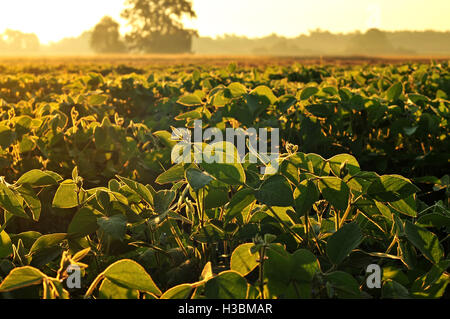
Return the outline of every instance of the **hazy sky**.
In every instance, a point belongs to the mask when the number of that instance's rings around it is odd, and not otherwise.
[[[202,36],[215,36],[227,33],[255,37],[260,37],[273,33],[293,37],[317,28],[338,32],[349,32],[355,30],[365,30],[370,27],[376,27],[386,30],[420,30],[429,29],[450,31],[450,0],[283,0],[194,0],[193,5],[198,17],[195,21],[189,22],[185,25],[196,28]],[[75,36],[92,27],[106,14],[125,24],[120,18],[124,0],[0,0],[0,32],[7,28],[36,33],[43,43],[59,40],[64,37]]]

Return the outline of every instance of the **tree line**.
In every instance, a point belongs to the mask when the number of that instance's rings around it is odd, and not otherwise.
[[[121,36],[119,23],[109,16],[103,17],[93,28],[82,33],[79,37],[67,38],[47,46],[40,45],[38,37],[34,34],[29,34],[14,30],[6,30],[0,37],[0,53],[34,53],[82,54],[91,53],[105,54],[142,53],[187,53],[210,54],[240,54],[298,56],[327,55],[416,55],[433,54],[450,55],[450,32],[426,31],[383,31],[376,29],[371,29],[365,32],[335,33],[318,29],[312,31],[307,35],[300,35],[294,38],[287,38],[275,34],[257,39],[233,35],[225,35],[217,38],[199,37],[197,30],[184,28],[181,20],[186,17],[192,19],[197,17],[190,0],[126,0],[121,16],[128,23],[129,31]]]

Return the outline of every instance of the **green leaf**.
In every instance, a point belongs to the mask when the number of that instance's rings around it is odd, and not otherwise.
[[[53,199],[52,206],[58,208],[70,208],[77,207],[79,203],[78,202],[77,194],[78,188],[76,184],[71,180],[67,180],[62,182],[58,188]],[[80,191],[80,204],[82,201],[82,195]]]
[[[228,190],[223,188],[216,188],[208,186],[207,187],[205,191],[206,195],[205,200],[205,207],[206,209],[210,209],[224,206],[225,205],[229,202],[228,194]]]
[[[418,298],[425,299],[423,298],[436,299],[441,298],[444,294],[448,285],[450,282],[450,276],[446,273],[442,273],[440,277],[436,278],[431,284],[427,284],[427,279],[429,278],[430,272],[416,279],[410,288],[411,294],[414,298]],[[433,273],[432,277],[437,274],[432,270]]]
[[[312,96],[319,92],[318,88],[314,87],[305,87],[301,92],[300,96],[300,100],[306,100],[310,98]]]
[[[97,94],[95,95],[90,95],[88,99],[88,104],[94,106],[101,105],[105,103],[108,99],[108,96],[106,95]]]
[[[0,207],[1,207],[13,215],[24,218],[29,218],[19,200],[18,196],[4,184],[5,183],[0,182]]]
[[[119,179],[138,195],[145,202],[150,205],[153,205],[153,197],[149,189],[142,184],[124,177],[119,176],[115,176]]]
[[[199,111],[196,110],[192,111],[186,112],[175,117],[176,120],[180,120],[195,119],[201,119],[202,117],[202,113]]]
[[[26,231],[28,232],[23,232],[19,234],[12,234],[11,237],[12,242],[17,246],[19,240],[21,240],[25,248],[30,249],[35,241],[42,235],[41,233],[33,231]]]
[[[297,103],[297,99],[294,96],[290,95],[284,95],[280,97],[277,102],[277,108],[282,112],[286,112],[289,108]]]
[[[289,284],[291,280],[291,255],[280,244],[270,245],[270,248],[266,252],[267,261],[264,264],[264,277],[267,281],[267,286],[272,298],[273,297],[277,297],[285,293],[286,288]]]
[[[308,180],[303,180],[297,187],[294,192],[295,204],[295,208],[298,215],[301,216],[305,215],[307,211],[311,209],[314,203],[319,200],[319,193],[316,186],[312,181]]]
[[[378,179],[374,180],[368,188],[367,190],[367,194],[374,199],[378,201],[385,202],[393,202],[398,201],[412,195],[421,190],[411,183],[408,179],[403,177],[399,175],[383,175]]]
[[[37,269],[33,267],[29,266],[14,268],[3,281],[0,285],[0,292],[6,292],[34,285],[40,284],[45,277],[47,276]]]
[[[290,273],[292,279],[301,282],[312,282],[315,274],[320,272],[319,264],[316,256],[308,250],[304,249],[299,249],[291,255],[291,269]]]
[[[309,298],[311,294],[311,283],[316,274],[321,272],[318,261],[315,255],[308,250],[304,249],[300,249],[291,254],[286,251],[284,247],[278,244],[272,244],[266,253],[268,259],[264,265],[264,277],[267,281],[267,287],[270,294],[270,298],[278,297],[283,298]]]
[[[84,237],[91,234],[96,232],[98,228],[97,219],[101,214],[93,209],[88,207],[83,207],[75,214],[68,228],[68,233],[70,237],[76,237],[74,238]]]
[[[383,284],[382,291],[382,297],[388,299],[411,299],[411,297],[407,288],[406,288],[401,284],[393,280],[389,279],[390,280],[386,280]]]
[[[435,264],[439,263],[444,254],[438,238],[435,234],[421,227],[415,225],[408,221],[405,221],[405,233],[407,238],[415,247],[419,249],[422,254],[430,261]]]
[[[183,164],[177,164],[158,176],[156,180],[156,183],[160,184],[160,185],[177,182],[181,180],[185,177],[184,174],[185,170]]]
[[[225,160],[220,163],[213,162],[209,163],[205,161],[200,164],[203,169],[218,180],[230,185],[241,185],[245,183],[245,174],[244,170],[242,166],[239,162],[235,161],[235,158],[231,156],[224,152],[218,151],[215,152]]]
[[[345,225],[332,235],[328,239],[326,250],[327,255],[332,263],[336,265],[340,264],[351,252],[351,251],[359,246],[363,239],[363,235],[359,226],[355,223],[350,223]]]
[[[231,93],[229,89],[220,89],[216,91],[212,97],[211,104],[216,107],[223,107],[229,103],[232,96],[231,97]]]
[[[40,236],[34,243],[31,248],[29,252],[30,255],[41,250],[48,248],[59,245],[64,239],[68,238],[66,233],[54,233],[52,234],[48,234]]]
[[[361,298],[361,294],[358,283],[354,277],[347,273],[342,271],[336,271],[326,275],[326,279],[331,286],[335,293],[338,298],[349,299],[347,298],[353,299],[357,298]]]
[[[424,215],[419,218],[418,219],[416,224],[417,226],[426,227],[433,227],[437,228],[446,227],[450,229],[450,216],[446,216],[438,213],[429,213],[431,214]]]
[[[161,299],[188,299],[193,289],[193,285],[189,284],[180,284],[166,291],[160,298]]]
[[[352,156],[347,154],[341,154],[334,156],[328,160],[330,167],[332,171],[335,176],[343,178],[341,175],[343,169],[347,169],[348,175],[353,176],[359,172],[360,172],[360,167],[358,162],[355,157]]]
[[[450,259],[445,259],[447,260],[442,260],[437,264],[433,265],[429,272],[424,276],[423,277],[423,281],[421,280],[416,280],[417,282],[421,281],[420,287],[428,288],[439,280],[444,272],[450,267]]]
[[[10,145],[14,143],[15,137],[15,133],[9,127],[2,125],[0,125],[0,146],[4,149],[8,148]]]
[[[284,176],[280,175],[273,175],[263,182],[259,189],[255,191],[255,197],[260,203],[265,204],[271,206],[288,207],[293,205],[293,193],[290,185],[288,181]]]
[[[167,147],[171,148],[177,144],[178,143],[177,141],[172,139],[172,134],[167,131],[158,131],[153,133],[153,135],[157,136]]]
[[[195,168],[190,168],[186,170],[185,175],[186,179],[193,190],[196,192],[210,183],[213,179],[212,177],[206,174],[200,170]]]
[[[346,183],[340,179],[336,177],[324,177],[319,180],[319,187],[320,191],[325,199],[333,205],[335,209],[345,211],[348,205],[349,198],[350,194],[350,190]]]
[[[225,215],[225,223],[227,223],[237,216],[255,200],[254,192],[250,189],[245,188],[235,193],[231,199],[228,205]]]
[[[167,211],[172,203],[175,199],[176,195],[176,191],[166,190],[161,190],[156,193],[154,197],[154,207],[155,211],[159,214],[161,214]]]
[[[247,90],[245,86],[238,82],[232,82],[228,87],[229,90],[233,98],[242,96],[243,95],[247,93]]]
[[[123,241],[126,233],[127,220],[122,214],[118,214],[110,217],[103,217],[97,218],[97,223],[101,230],[113,238]]]
[[[202,101],[200,97],[194,94],[188,94],[178,99],[177,102],[178,103],[185,106],[195,106],[202,105]]]
[[[123,259],[114,263],[107,268],[103,273],[104,276],[112,282],[116,284],[125,288],[138,290],[154,294],[160,296],[161,292],[154,282],[151,276],[147,273],[143,267],[134,261],[129,259]]]
[[[305,155],[305,157],[302,161],[306,159],[306,169],[311,173],[313,173],[319,176],[328,176],[330,171],[330,167],[327,161],[321,156],[317,154],[311,153]],[[299,166],[302,167],[305,163],[303,161],[303,165]],[[297,154],[300,155],[300,153]]]
[[[402,83],[398,82],[394,84],[387,90],[387,98],[390,102],[394,102],[398,100],[403,92],[403,87]]]
[[[213,224],[209,224],[204,227],[200,227],[196,232],[192,234],[192,238],[202,243],[208,244],[221,241],[225,238],[225,235],[223,230]]]
[[[0,259],[6,258],[12,254],[13,254],[13,248],[10,237],[9,236],[5,231],[1,231],[0,234]]]
[[[41,209],[41,203],[39,199],[32,188],[28,184],[24,184],[15,190],[20,194],[24,201],[24,204],[30,209],[34,221],[38,221],[40,217]]]
[[[63,178],[55,179],[55,175],[51,175],[44,171],[34,169],[30,171],[29,171],[22,175],[16,183],[16,185],[20,185],[27,184],[33,187],[42,187],[46,186],[57,185],[60,180]]]
[[[394,208],[395,211],[411,217],[417,217],[417,214],[416,201],[413,195],[410,196],[404,199],[402,199],[398,201],[388,203],[390,207]]]
[[[138,299],[138,291],[134,289],[129,289],[119,286],[107,279],[104,279],[99,289],[99,299]]]
[[[247,243],[239,246],[233,251],[231,258],[230,269],[237,272],[243,276],[247,275],[258,266],[259,253],[257,252],[253,254],[250,250],[254,243]]]
[[[270,106],[271,105],[277,102],[277,98],[273,93],[273,92],[269,87],[261,85],[261,86],[256,87],[250,94],[258,96],[261,99],[267,100]]]
[[[247,280],[238,273],[234,271],[224,271],[217,276],[207,281],[205,285],[205,295],[207,299],[245,299],[247,295]]]

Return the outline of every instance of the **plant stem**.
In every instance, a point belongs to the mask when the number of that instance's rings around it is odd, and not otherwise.
[[[100,282],[103,278],[104,280],[104,274],[102,273],[100,273],[92,283],[84,296],[84,299],[86,299],[92,294],[96,287]]]
[[[295,238],[299,240],[299,242],[302,242],[303,240],[300,236],[291,229],[276,213],[272,208],[271,206],[267,205],[266,205],[275,217],[282,225],[286,230],[292,234]]]
[[[186,258],[188,258],[188,253],[182,242],[181,238],[180,238],[178,233],[176,231],[170,219],[171,218],[166,219],[168,220],[170,227],[171,232],[175,239],[175,240],[182,251]]]
[[[260,289],[261,299],[265,299],[264,292],[264,267],[266,247],[264,244],[261,248],[260,253],[259,264],[260,262],[259,271],[259,283]]]

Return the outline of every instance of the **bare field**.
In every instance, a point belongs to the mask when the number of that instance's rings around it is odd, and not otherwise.
[[[262,56],[228,55],[210,55],[178,54],[176,55],[97,55],[75,56],[62,55],[60,56],[0,56],[0,64],[13,65],[20,65],[27,64],[34,65],[38,64],[43,65],[74,64],[78,65],[83,64],[104,64],[119,65],[123,64],[135,66],[156,65],[199,65],[197,64],[222,66],[234,62],[244,66],[261,66],[274,64],[279,65],[290,65],[294,63],[298,63],[310,65],[348,65],[371,64],[393,64],[409,62],[426,63],[433,61],[441,62],[450,60],[450,56],[377,56],[373,57],[367,56],[297,56]]]

